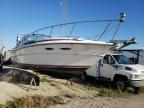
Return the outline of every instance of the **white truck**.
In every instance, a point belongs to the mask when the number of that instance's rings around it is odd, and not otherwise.
[[[81,74],[81,79],[86,80],[88,76],[91,76],[99,79],[100,78],[109,79],[115,86],[117,88],[123,91],[125,91],[126,90],[128,86],[130,86],[134,87],[134,92],[137,93],[139,92],[140,88],[140,87],[144,86],[144,65],[137,64],[133,64],[133,62],[127,57],[121,54],[106,54],[102,59],[93,66],[91,67]]]

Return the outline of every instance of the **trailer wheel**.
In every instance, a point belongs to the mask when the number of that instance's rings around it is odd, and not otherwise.
[[[124,78],[121,78],[117,79],[115,83],[116,83],[116,89],[122,91],[126,91],[128,86],[125,79]]]
[[[80,76],[81,79],[85,81],[89,78],[88,77],[86,73],[87,72],[82,72]]]

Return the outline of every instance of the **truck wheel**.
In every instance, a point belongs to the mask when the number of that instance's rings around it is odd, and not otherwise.
[[[86,81],[88,77],[86,73],[87,72],[82,72],[80,76],[81,79],[85,81]]]
[[[140,92],[140,87],[134,87],[134,94],[139,94]]]
[[[116,87],[118,90],[125,91],[127,90],[127,86],[128,87],[125,79],[117,79],[116,82]]]

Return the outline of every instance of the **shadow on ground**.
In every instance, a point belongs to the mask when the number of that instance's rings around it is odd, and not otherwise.
[[[79,84],[81,84],[90,86],[94,86],[100,88],[111,88],[111,82],[110,82],[103,80],[98,80],[93,77],[89,77],[87,81],[84,81],[80,79],[80,75],[76,74],[78,75],[74,74],[56,72],[44,71],[38,71],[38,73],[45,74],[46,75],[60,79],[72,80],[71,79],[73,80],[71,81]]]

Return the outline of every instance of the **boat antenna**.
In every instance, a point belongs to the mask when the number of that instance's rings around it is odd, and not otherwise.
[[[120,22],[125,22],[125,19],[126,15],[123,11],[121,14],[120,12]]]
[[[120,18],[119,23],[115,31],[111,40],[113,40],[115,36],[119,29],[121,23],[125,22],[125,20],[126,14],[124,13],[120,13]]]
[[[67,20],[67,0],[64,0],[64,23],[66,26]]]
[[[61,5],[63,5],[63,22],[61,26],[62,28],[62,30],[66,36],[67,34],[66,28],[67,22],[67,0],[62,0]]]

